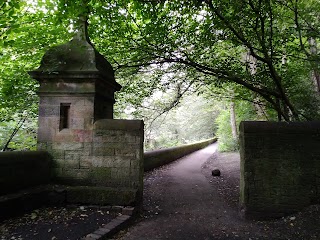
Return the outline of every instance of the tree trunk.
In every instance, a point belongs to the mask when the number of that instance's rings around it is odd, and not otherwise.
[[[315,88],[316,92],[320,92],[320,75],[318,71],[317,71],[315,67],[313,67],[313,69],[310,74],[311,76],[311,80],[313,81]],[[312,36],[308,41],[310,45],[310,50],[311,56],[313,56],[317,55],[317,45],[316,38],[315,40]],[[317,64],[316,62],[315,64]]]
[[[234,140],[237,140],[238,138],[238,134],[236,121],[235,104],[233,100],[230,104],[230,119],[232,132],[232,136]]]
[[[24,118],[19,121],[14,129],[6,142],[2,148],[1,150],[0,148],[0,152],[3,152],[8,150],[8,147],[13,138],[20,129],[25,121],[26,121],[27,117],[26,115]]]

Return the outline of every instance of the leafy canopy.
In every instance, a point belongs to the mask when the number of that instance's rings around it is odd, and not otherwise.
[[[103,54],[113,66],[116,71],[118,81],[125,87],[117,96],[119,113],[129,105],[136,109],[149,97],[159,90],[176,89],[174,97],[168,103],[163,105],[164,110],[175,106],[183,94],[190,91],[209,96],[216,92],[222,97],[247,100],[274,110],[280,118],[287,121],[319,119],[319,98],[309,73],[319,73],[319,53],[315,45],[320,35],[319,13],[320,5],[319,0],[274,0],[241,0],[237,1],[225,0],[112,0],[108,1],[96,0],[39,0],[35,1],[19,0],[5,0],[0,3],[0,109],[1,121],[12,120],[16,114],[21,114],[27,110],[31,117],[36,117],[37,99],[35,92],[38,86],[36,81],[30,78],[27,71],[37,68],[45,51],[50,47],[70,40],[76,28],[79,16],[88,16],[90,38],[99,52]]]

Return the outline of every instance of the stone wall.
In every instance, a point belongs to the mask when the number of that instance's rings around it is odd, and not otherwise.
[[[39,151],[25,151],[21,152],[0,152],[0,195],[11,193],[19,190],[35,186],[49,183],[49,177],[50,157],[47,152]]]
[[[91,96],[72,96],[74,97],[66,96],[62,96],[58,97],[54,96],[43,96],[40,98],[39,111],[39,117],[38,140],[39,143],[56,142],[57,146],[53,147],[58,150],[56,153],[51,153],[58,159],[60,154],[65,152],[59,151],[68,149],[71,150],[76,149],[78,144],[73,144],[70,149],[65,144],[59,148],[60,142],[83,143],[92,141],[92,133],[94,118],[93,120],[94,98]],[[70,116],[69,125],[66,129],[61,125],[61,121],[60,113],[62,104],[70,105]],[[46,146],[39,145],[39,149],[47,150]]]
[[[299,210],[311,204],[320,203],[320,122],[295,122],[291,123],[279,122],[242,122],[240,125],[240,143],[241,165],[240,188],[240,202],[243,215],[248,218],[269,218],[280,217]]]
[[[72,40],[64,44],[52,47],[44,54],[39,68],[28,73],[40,83],[38,94],[40,98],[39,111],[38,149],[48,151],[53,159],[52,174],[54,182],[66,185],[67,201],[94,204],[110,204],[127,205],[139,202],[142,195],[143,157],[143,121],[113,120],[114,93],[122,88],[116,81],[112,66],[94,47],[90,41],[87,30],[88,22],[79,20],[78,30]]]
[[[46,131],[46,128],[40,131],[38,148],[48,151],[52,155],[53,159],[52,175],[54,183],[72,186],[76,186],[73,188],[67,187],[67,201],[85,203],[129,205],[138,202],[142,196],[143,184],[143,122],[139,120],[125,120],[105,119],[96,121],[95,123],[85,129],[77,129],[71,124],[70,129],[64,129],[60,131],[56,131],[52,127],[53,134],[41,136],[42,131]]]
[[[201,149],[217,141],[217,138],[207,140],[191,144],[184,145],[176,147],[155,150],[149,151],[144,154],[144,170],[147,171],[151,170],[155,168],[169,163],[200,149]]]

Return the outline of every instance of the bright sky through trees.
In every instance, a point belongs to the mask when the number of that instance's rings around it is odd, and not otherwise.
[[[89,16],[89,37],[99,52],[103,54],[115,69],[117,79],[124,87],[117,95],[117,104],[116,111],[119,116],[127,109],[133,117],[142,117],[143,110],[152,96],[156,97],[162,92],[171,94],[158,101],[154,111],[159,114],[177,106],[184,95],[195,92],[205,98],[233,101],[244,100],[251,103],[266,120],[302,121],[319,119],[319,63],[320,57],[317,45],[320,40],[320,1],[314,0],[287,1],[283,0],[271,1],[249,0],[230,1],[222,0],[157,0],[153,1],[135,0],[77,0],[73,1],[61,0],[15,1],[7,0],[0,3],[0,99],[0,121],[13,121],[25,111],[35,118],[37,114],[37,83],[28,76],[27,71],[37,68],[43,54],[49,47],[69,41],[73,34],[77,19],[85,14]]]

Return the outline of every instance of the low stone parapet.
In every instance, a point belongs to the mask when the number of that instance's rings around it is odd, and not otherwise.
[[[13,152],[0,152],[0,195],[8,194],[22,189],[30,187],[49,183],[50,177],[50,168],[51,160],[50,156],[47,152],[43,151],[15,151]]]
[[[180,158],[200,149],[201,149],[217,141],[217,138],[207,140],[191,144],[184,145],[176,147],[154,150],[144,153],[144,170],[147,171],[151,170],[155,168],[169,163]]]

